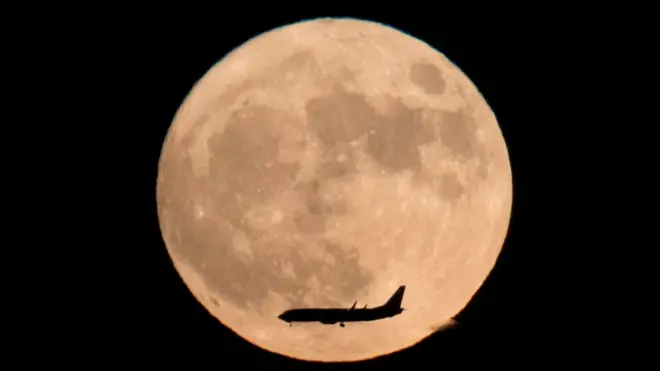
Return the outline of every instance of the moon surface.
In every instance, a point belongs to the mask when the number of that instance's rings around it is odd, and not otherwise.
[[[259,35],[236,49],[210,69],[192,89],[174,118],[161,153],[157,183],[158,214],[163,238],[176,269],[196,298],[217,319],[248,341],[267,350],[294,358],[319,361],[352,361],[371,358],[409,347],[450,321],[470,300],[494,266],[507,232],[512,204],[512,177],[506,145],[493,112],[472,82],[442,54],[416,38],[382,24],[354,19],[316,19],[282,27]],[[406,285],[402,315],[373,322],[347,323],[344,328],[316,323],[295,323],[290,327],[276,317],[286,309],[308,307],[348,307],[354,302],[371,307],[384,303],[399,285]]]

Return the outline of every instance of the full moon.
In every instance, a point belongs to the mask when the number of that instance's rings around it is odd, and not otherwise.
[[[162,148],[157,183],[158,213],[163,239],[177,271],[198,301],[215,317],[246,340],[266,350],[306,361],[355,361],[387,354],[415,344],[449,321],[466,306],[495,265],[507,233],[512,205],[512,177],[506,144],[494,114],[470,79],[441,53],[424,42],[386,25],[355,19],[316,19],[285,26],[262,34],[244,43],[212,67],[195,85],[176,113]],[[285,323],[276,317],[291,308],[324,307],[376,306],[384,303],[399,285],[406,285],[402,315],[371,322],[350,322],[344,327],[314,323]]]

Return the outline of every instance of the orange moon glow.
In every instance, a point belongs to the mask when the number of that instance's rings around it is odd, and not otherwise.
[[[351,19],[317,19],[282,27],[260,35],[236,49],[209,70],[192,89],[175,116],[162,149],[157,184],[158,212],[163,238],[176,269],[196,298],[213,316],[248,341],[267,350],[300,359],[322,361],[355,361],[390,353],[415,344],[451,319],[467,304],[493,268],[507,233],[512,205],[512,179],[507,149],[494,114],[472,82],[442,54],[420,40],[381,24]],[[276,317],[286,309],[308,307],[348,307],[356,300],[371,307],[384,303],[400,284],[408,287],[402,302],[407,311],[396,317],[365,323],[346,323],[346,327],[309,323],[288,325]]]

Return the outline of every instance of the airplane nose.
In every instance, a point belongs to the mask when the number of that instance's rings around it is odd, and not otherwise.
[[[279,315],[278,318],[278,319],[283,320],[284,320],[284,318],[285,314],[283,313]]]

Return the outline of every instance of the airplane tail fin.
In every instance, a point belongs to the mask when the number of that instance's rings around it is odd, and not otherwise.
[[[396,291],[388,300],[384,305],[384,307],[389,308],[400,309],[406,285],[401,285]]]

